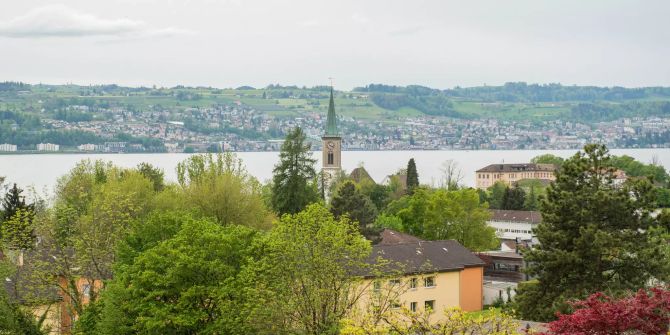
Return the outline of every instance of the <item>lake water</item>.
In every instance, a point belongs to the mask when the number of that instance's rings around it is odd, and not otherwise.
[[[438,185],[441,179],[441,165],[448,160],[456,161],[463,174],[462,183],[468,186],[475,186],[475,170],[494,163],[523,163],[538,155],[548,153],[567,158],[578,150],[478,150],[476,151],[346,151],[342,153],[343,169],[350,171],[362,164],[376,181],[380,182],[387,176],[406,166],[408,159],[415,158],[421,183]],[[133,167],[142,162],[147,162],[164,170],[166,178],[170,181],[176,181],[175,167],[177,163],[187,158],[190,154],[171,153],[169,154],[46,154],[0,155],[0,176],[5,176],[7,182],[15,182],[23,188],[33,186],[40,194],[51,194],[58,178],[66,173],[79,161],[84,159],[112,161],[116,165],[124,167]],[[248,171],[262,181],[271,180],[272,170],[278,159],[278,152],[243,152],[237,154],[242,158]],[[670,149],[612,149],[611,153],[617,155],[629,155],[644,163],[648,163],[655,159],[670,171]],[[321,165],[319,152],[313,155],[318,161],[317,166]]]

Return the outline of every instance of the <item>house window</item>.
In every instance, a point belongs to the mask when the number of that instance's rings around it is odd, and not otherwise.
[[[401,280],[399,279],[393,279],[389,280],[389,285],[392,286],[397,286],[401,285]]]
[[[326,164],[330,165],[334,164],[334,154],[331,152],[329,152],[327,156],[327,159],[328,163]]]
[[[416,312],[417,308],[417,302],[410,302],[409,308],[411,310],[409,311]]]
[[[434,309],[435,301],[433,300],[429,300],[424,302],[424,309],[429,312],[432,312]]]
[[[418,285],[418,281],[417,278],[411,278],[410,281],[410,289],[416,289]]]
[[[87,297],[91,296],[90,295],[90,284],[84,284],[82,287],[82,294]]]
[[[435,277],[433,276],[428,277],[424,278],[424,287],[435,287]]]
[[[402,306],[401,305],[398,301],[392,301],[390,304],[390,308],[394,309],[398,309]]]

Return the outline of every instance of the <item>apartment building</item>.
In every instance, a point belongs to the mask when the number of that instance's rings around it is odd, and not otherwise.
[[[480,189],[485,189],[500,181],[510,186],[521,180],[530,179],[554,181],[555,177],[556,166],[552,164],[521,163],[519,164],[492,164],[476,171],[476,187]]]

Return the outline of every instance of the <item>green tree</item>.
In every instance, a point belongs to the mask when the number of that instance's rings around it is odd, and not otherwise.
[[[178,180],[183,192],[187,204],[200,210],[202,214],[216,218],[221,225],[239,224],[262,229],[268,229],[272,220],[272,215],[267,209],[263,200],[262,185],[246,171],[241,160],[233,153],[228,152],[221,154],[207,154],[195,155],[178,164],[177,169]]]
[[[357,226],[346,218],[336,220],[326,208],[319,204],[312,204],[303,211],[293,215],[284,215],[274,228],[265,238],[260,248],[259,258],[248,266],[247,301],[253,302],[249,305],[249,325],[254,327],[253,334],[336,334],[338,330],[338,323],[359,300],[365,288],[361,283],[359,275],[366,266],[366,260],[371,251],[370,243],[359,233]]]
[[[343,215],[347,215],[350,219],[358,224],[360,232],[367,238],[373,241],[377,240],[379,231],[372,226],[377,216],[377,211],[371,201],[357,189],[353,182],[348,181],[341,185],[337,192],[331,200],[330,209],[336,219],[340,219]]]
[[[461,189],[453,191],[442,189],[435,190],[417,189],[412,196],[405,197],[403,201],[398,201],[390,204],[386,214],[399,217],[402,221],[402,231],[427,240],[455,239],[469,249],[478,251],[493,249],[499,245],[493,228],[487,226],[486,221],[491,217],[485,205],[480,202],[478,191],[471,189]]]
[[[272,202],[274,210],[279,214],[294,214],[304,209],[307,205],[319,201],[318,183],[316,180],[316,172],[314,166],[316,160],[312,158],[310,148],[312,143],[305,143],[306,137],[300,126],[296,128],[288,134],[281,148],[279,161],[273,170]]]
[[[531,159],[531,163],[542,164],[552,164],[556,165],[556,167],[560,168],[564,162],[565,160],[564,158],[550,154],[544,154],[535,157]]]
[[[539,205],[538,196],[535,191],[536,189],[534,185],[529,186],[529,191],[524,202],[523,206],[525,210],[530,211],[534,211],[538,210]]]
[[[414,191],[419,185],[419,178],[414,158],[411,158],[408,162],[407,168],[407,172],[406,176],[407,180],[406,184],[407,186],[407,190],[408,194],[412,194]]]
[[[0,238],[2,238],[2,233],[4,224],[8,221],[13,218],[18,211],[23,210],[32,212],[34,209],[34,204],[27,204],[25,201],[25,196],[22,196],[23,190],[18,187],[16,183],[14,183],[12,188],[6,193],[3,199],[2,204],[3,209],[2,213],[2,217],[0,217]],[[28,217],[26,218],[32,219],[32,217]]]
[[[213,221],[189,219],[183,216],[177,216],[179,230],[175,235],[163,241],[154,240],[147,245],[126,265],[122,266],[102,298],[102,317],[96,328],[101,334],[132,334],[136,333],[151,334],[248,334],[243,322],[242,313],[244,305],[242,298],[243,288],[240,284],[238,275],[251,255],[251,246],[258,232],[244,226],[232,225],[223,227]],[[155,223],[166,221],[166,215],[153,218],[151,231],[156,229]],[[145,231],[134,237],[151,238]],[[174,222],[170,222],[169,227],[175,228]],[[132,245],[138,241],[129,241]]]
[[[503,209],[503,203],[506,191],[508,187],[505,183],[501,181],[497,181],[487,190],[489,194],[487,198],[489,203],[490,208],[497,209]]]
[[[138,172],[153,183],[154,191],[159,192],[163,190],[165,186],[164,176],[164,172],[160,169],[148,163],[143,162],[139,164],[136,168]]]
[[[525,259],[529,264],[528,273],[537,277],[537,285],[528,285],[519,291],[516,303],[516,309],[522,317],[537,320],[551,320],[555,311],[567,311],[567,299],[582,299],[595,292],[602,291],[615,294],[644,287],[651,279],[668,280],[667,259],[657,257],[664,252],[663,244],[651,238],[653,232],[667,220],[664,215],[657,216],[651,215],[655,210],[653,187],[648,179],[641,179],[629,182],[619,187],[612,183],[614,171],[606,147],[599,145],[586,145],[583,152],[579,152],[565,162],[557,174],[555,182],[550,185],[541,206],[543,221],[535,231],[541,244],[536,248],[525,252]]]
[[[41,330],[40,321],[36,321],[33,316],[23,310],[19,304],[10,300],[6,293],[4,287],[0,291],[0,334],[42,335],[45,333]]]
[[[521,188],[517,186],[512,188],[506,187],[503,197],[502,202],[501,209],[508,210],[520,210],[524,209],[524,204],[526,196],[525,191]]]
[[[34,233],[33,221],[34,219],[34,211],[27,209],[18,209],[15,213],[9,220],[5,221],[1,227],[0,235],[10,250],[28,250],[33,248],[37,239]]]

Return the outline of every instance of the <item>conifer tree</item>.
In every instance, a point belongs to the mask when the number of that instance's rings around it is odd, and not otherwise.
[[[524,207],[525,195],[525,191],[521,188],[517,186],[511,188],[506,186],[502,201],[502,209],[509,210],[522,210]]]
[[[297,127],[288,134],[281,148],[280,159],[273,171],[273,180],[271,201],[274,209],[278,214],[282,215],[287,213],[292,214],[298,213],[308,205],[319,200],[319,193],[316,178],[316,172],[314,166],[316,161],[311,155],[311,143],[306,142],[306,136],[300,127]]]
[[[419,186],[419,179],[417,170],[414,158],[411,158],[408,163],[407,168],[407,183],[406,181],[407,186],[407,190],[409,194],[413,194],[415,188]]]
[[[22,197],[23,190],[14,183],[12,188],[6,193],[4,198],[2,202],[3,211],[0,220],[0,238],[2,238],[2,233],[5,223],[10,221],[19,211],[23,210],[30,213],[27,218],[31,219],[26,223],[31,224],[32,220],[32,213],[34,210],[34,205],[30,204],[26,204],[24,195]]]
[[[541,245],[524,253],[530,275],[538,277],[535,284],[520,285],[515,308],[523,318],[541,321],[554,319],[556,311],[569,312],[568,300],[573,299],[582,299],[596,292],[602,291],[616,294],[645,287],[652,280],[667,281],[669,275],[667,260],[664,255],[666,242],[660,242],[653,237],[658,229],[667,229],[668,219],[666,215],[653,215],[656,209],[653,186],[649,179],[632,180],[620,186],[614,185],[613,178],[614,172],[606,146],[591,144],[565,162],[557,174],[555,182],[550,185],[541,205],[543,222],[535,230]]]
[[[341,216],[346,215],[353,221],[358,223],[361,234],[374,241],[378,235],[378,231],[373,229],[372,225],[376,219],[377,213],[374,205],[370,199],[363,194],[351,181],[346,181],[339,189],[337,193],[332,199],[330,211],[338,220]]]

